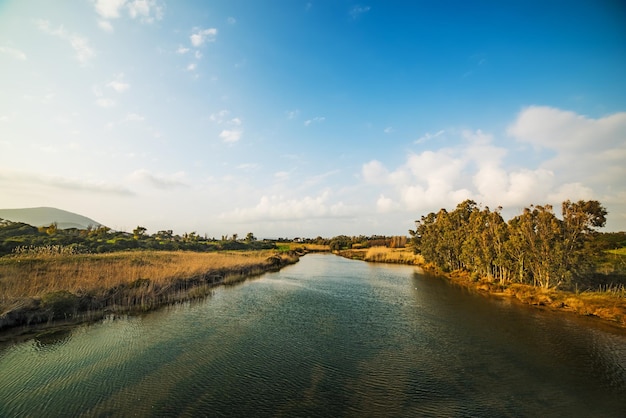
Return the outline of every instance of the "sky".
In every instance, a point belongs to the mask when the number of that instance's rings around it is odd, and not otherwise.
[[[451,210],[467,198],[492,209],[501,206],[506,220],[530,205],[553,205],[558,216],[563,200],[599,200],[609,211],[606,231],[626,230],[626,6],[621,1],[472,1],[233,0],[195,1],[151,0],[0,0],[0,209],[49,206],[85,215],[114,229],[128,231],[141,224],[151,233],[167,229],[216,237],[252,232],[261,238],[355,235],[406,235],[420,216],[444,208]]]

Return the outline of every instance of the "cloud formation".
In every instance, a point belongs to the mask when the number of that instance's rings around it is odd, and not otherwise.
[[[135,194],[132,191],[123,185],[113,184],[102,181],[95,181],[59,176],[52,176],[40,173],[29,173],[11,170],[4,170],[0,169],[0,182],[7,182],[14,186],[20,183],[22,187],[35,188],[42,186],[71,191],[88,192],[119,195],[122,196],[131,196]]]
[[[18,49],[9,47],[1,46],[0,47],[0,53],[9,55],[16,59],[21,60],[26,60],[27,58],[25,53]]]
[[[158,189],[170,189],[182,187],[186,187],[187,185],[185,181],[186,174],[182,171],[169,175],[161,175],[155,174],[146,169],[138,169],[130,175],[130,180],[146,183]]]
[[[95,0],[94,5],[96,13],[102,18],[98,23],[99,27],[107,31],[112,31],[114,26],[107,20],[120,18],[124,10],[127,14],[131,19],[138,19],[143,23],[151,23],[162,19],[164,15],[164,7],[162,3],[156,0]]]
[[[215,28],[209,28],[207,29],[196,29],[194,33],[190,36],[190,40],[191,44],[195,47],[199,47],[206,42],[214,42],[216,38],[218,30]]]
[[[269,195],[262,196],[256,206],[249,208],[238,208],[233,211],[221,214],[220,219],[236,222],[281,221],[285,221],[306,220],[324,218],[340,218],[349,216],[353,211],[342,202],[338,202],[333,204],[328,202],[330,195],[329,191],[325,191],[316,196],[307,196],[300,198],[290,198],[280,195]]]
[[[51,28],[49,20],[39,19],[35,21],[36,26],[44,33],[57,37],[69,43],[72,48],[75,52],[76,58],[82,65],[86,65],[88,61],[96,55],[95,51],[91,47],[88,39],[78,34],[67,31],[62,25],[55,29]]]
[[[529,107],[521,111],[507,129],[507,134],[521,146],[530,145],[540,160],[536,167],[529,166],[522,161],[515,163],[517,155],[510,153],[514,146],[506,147],[496,146],[494,137],[479,130],[460,132],[461,140],[454,146],[408,154],[404,164],[394,169],[388,169],[380,161],[372,160],[362,165],[361,175],[366,184],[382,189],[376,204],[377,210],[384,212],[396,210],[431,211],[443,207],[450,208],[468,198],[487,205],[520,208],[533,203],[539,204],[548,203],[558,206],[565,199],[597,199],[614,211],[626,213],[626,201],[619,201],[626,193],[626,164],[626,113],[619,113],[596,119],[549,107]],[[433,135],[427,134],[422,138],[429,139],[442,135],[440,131]]]

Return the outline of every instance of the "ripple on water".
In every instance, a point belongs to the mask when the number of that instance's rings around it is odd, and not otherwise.
[[[218,288],[206,301],[181,304],[142,316],[107,320],[65,332],[52,332],[3,350],[0,357],[0,416],[80,416],[245,416],[619,416],[626,398],[626,336],[552,314],[473,295],[405,266],[371,265],[329,256],[307,255],[296,265],[236,286]]]

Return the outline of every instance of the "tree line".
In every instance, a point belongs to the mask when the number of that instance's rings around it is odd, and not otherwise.
[[[181,250],[198,251],[203,252],[225,250],[240,250],[271,249],[275,248],[275,243],[257,240],[253,233],[249,233],[242,239],[237,233],[231,236],[225,235],[218,239],[200,235],[195,232],[185,233],[181,235],[174,234],[172,230],[159,231],[153,234],[148,234],[146,227],[138,226],[131,232],[114,231],[105,226],[91,227],[84,229],[59,229],[55,223],[48,226],[36,227],[23,223],[0,220],[0,256],[18,252],[25,252],[46,247],[53,249],[62,249],[71,253],[102,253],[135,249],[166,250],[172,251]]]
[[[568,200],[562,203],[561,218],[556,216],[551,205],[525,207],[521,214],[505,222],[501,215],[501,206],[492,211],[487,207],[481,208],[473,200],[465,200],[450,212],[444,209],[427,214],[416,221],[416,229],[409,231],[411,238],[410,242],[416,253],[421,253],[425,260],[444,271],[463,270],[470,272],[474,278],[485,277],[503,283],[518,282],[546,288],[572,288],[581,284],[589,284],[594,278],[598,258],[602,253],[603,247],[596,228],[605,227],[607,210],[596,200],[572,202]]]

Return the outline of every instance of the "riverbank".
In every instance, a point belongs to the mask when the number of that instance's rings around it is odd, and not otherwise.
[[[551,310],[569,312],[585,316],[592,316],[626,329],[626,292],[625,288],[608,289],[604,291],[591,291],[571,292],[559,290],[541,288],[517,283],[500,283],[484,278],[476,279],[466,272],[460,271],[445,273],[431,265],[426,264],[421,256],[412,254],[412,250],[404,249],[389,249],[376,247],[368,249],[358,249],[339,251],[338,255],[351,259],[375,262],[395,263],[415,265],[430,273],[445,277],[453,283],[483,294],[492,296],[513,298],[525,304]]]
[[[211,293],[211,289],[218,285],[228,285],[296,262],[300,259],[295,252],[256,251],[229,251],[214,253],[149,251],[134,251],[103,254],[55,255],[6,257],[0,258],[0,332],[21,327],[26,330],[33,325],[70,321],[75,322],[97,319],[106,315],[148,311],[164,305],[204,297]]]

